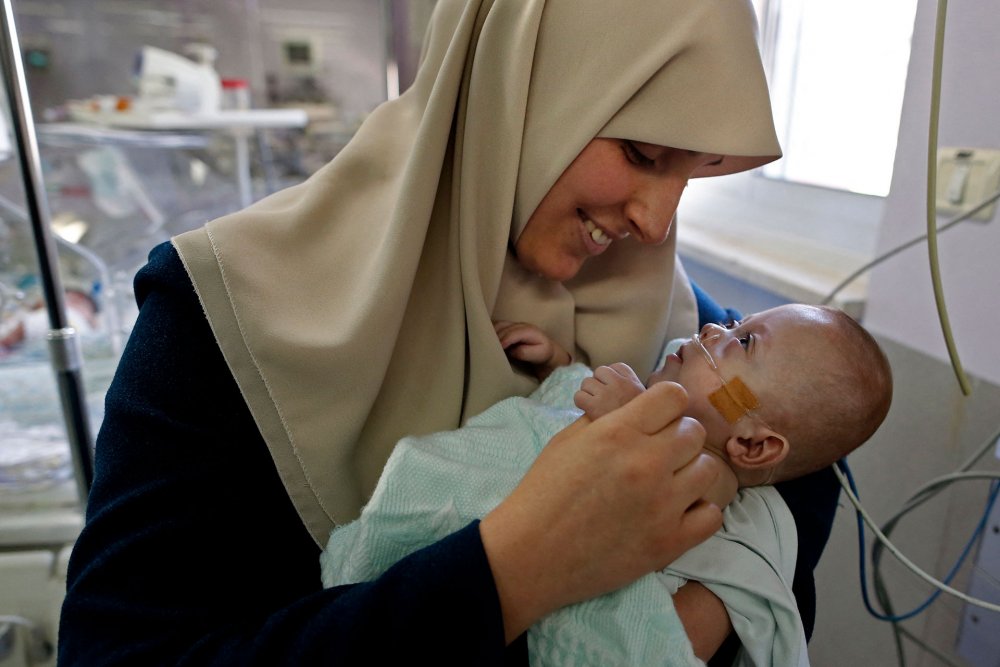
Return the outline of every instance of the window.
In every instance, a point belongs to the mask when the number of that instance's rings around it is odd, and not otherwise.
[[[784,151],[784,158],[763,168],[765,175],[772,178],[884,197],[889,191],[917,0],[816,2],[807,0],[754,0],[759,18],[765,62],[768,73],[777,132]]]

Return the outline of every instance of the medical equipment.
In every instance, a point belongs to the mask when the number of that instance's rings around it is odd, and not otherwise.
[[[845,459],[834,466],[834,471],[859,517],[859,546],[862,551],[861,584],[866,605],[874,617],[892,622],[897,644],[897,651],[903,665],[899,636],[905,634],[913,641],[930,650],[924,643],[897,624],[901,621],[920,613],[943,591],[972,605],[994,611],[1000,611],[1000,605],[975,598],[953,588],[949,584],[958,566],[967,555],[985,523],[985,519],[997,497],[996,482],[1000,477],[999,473],[968,471],[972,466],[993,447],[1000,434],[999,430],[988,438],[976,452],[954,472],[926,483],[905,502],[903,508],[880,529],[862,506]],[[972,479],[989,479],[995,481],[984,513],[963,554],[943,581],[937,580],[907,559],[887,536],[902,517],[928,500],[950,483]],[[878,568],[882,548],[888,550],[910,571],[937,590],[926,602],[907,614],[899,615],[893,614],[887,592],[881,580]],[[868,602],[863,553],[864,545],[862,523],[869,526],[877,538],[872,550],[875,582],[879,600],[886,613],[880,614],[872,610]],[[827,304],[846,286],[875,266],[928,238],[926,234],[902,244],[884,253],[858,269],[836,286],[820,303]],[[1000,199],[999,190],[934,230],[938,233],[944,232],[971,218],[978,212]]]
[[[708,396],[709,401],[723,416],[728,423],[734,423],[744,415],[751,416],[751,411],[759,407],[759,401],[738,375]]]
[[[870,261],[853,272],[834,287],[820,303],[822,305],[829,305],[842,290],[873,268],[903,251],[928,239],[928,234],[924,234],[893,248]],[[936,233],[940,234],[952,228],[958,224],[973,218],[976,214],[990,206],[1000,199],[1000,191],[998,191],[941,225],[936,227]]]
[[[936,194],[938,126],[945,26],[947,10],[947,0],[938,0],[934,49],[928,145],[927,176],[927,241],[933,290],[942,331],[950,359],[963,394],[967,396],[971,393],[971,387],[962,365],[955,343],[946,306],[940,272],[937,240],[936,217]]]
[[[970,468],[994,446],[1000,435],[999,429],[990,436],[976,452],[954,472],[932,480],[919,489],[904,504],[902,509],[879,529],[861,504],[845,458],[832,468],[858,515],[861,587],[866,607],[873,617],[892,623],[900,664],[905,665],[900,637],[905,635],[912,641],[931,653],[937,653],[917,637],[899,625],[900,621],[910,618],[925,610],[943,591],[972,605],[994,611],[1000,611],[1000,606],[968,595],[951,587],[950,582],[982,532],[988,515],[997,497],[1000,474],[989,472],[968,472]],[[948,485],[956,481],[979,480],[994,480],[982,517],[962,553],[943,581],[937,580],[907,559],[887,537],[903,516],[920,506]],[[901,615],[893,613],[886,588],[880,574],[879,565],[883,548],[888,550],[908,569],[936,590],[925,602],[911,611]],[[882,254],[855,271],[837,285],[820,303],[827,304],[846,286],[872,268],[927,239],[927,233],[900,245]],[[876,591],[885,614],[881,614],[872,609],[868,597],[864,561],[864,544],[863,525],[869,525],[876,537],[872,550],[872,558]],[[947,222],[935,228],[936,233],[944,232],[971,218],[1000,199],[999,191],[987,197]]]
[[[221,79],[214,66],[217,50],[206,44],[189,44],[185,50],[190,57],[148,45],[142,47],[136,55],[133,73],[137,89],[136,95],[98,95],[82,100],[71,100],[66,104],[70,119],[83,122],[94,122],[113,125],[140,125],[163,114],[200,117],[210,117],[218,114],[221,108],[223,91]]]
[[[137,111],[171,110],[197,114],[211,114],[220,111],[222,90],[220,78],[213,65],[214,49],[205,45],[197,45],[197,61],[169,51],[150,46],[144,46],[137,56],[135,71],[138,83],[139,94],[135,104]]]
[[[56,258],[56,246],[50,227],[50,217],[43,183],[41,163],[15,24],[12,2],[4,0],[0,34],[0,59],[3,65],[5,92],[11,104],[11,124],[18,148],[28,210],[36,245],[50,329],[47,338],[56,376],[73,458],[81,507],[85,507],[93,479],[92,438],[89,417],[84,408],[84,389],[81,372],[82,358],[77,332],[69,325],[63,288]]]
[[[708,397],[709,401],[730,425],[735,423],[744,416],[761,421],[752,411],[760,407],[759,401],[738,375],[730,380],[724,378],[713,357],[702,341],[700,333],[695,333],[691,338],[703,353],[711,367],[722,383],[720,388],[712,392]]]

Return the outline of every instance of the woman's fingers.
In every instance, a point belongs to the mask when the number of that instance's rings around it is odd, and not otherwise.
[[[723,516],[721,508],[714,504],[700,499],[696,504],[690,507],[685,513],[682,519],[683,524],[682,532],[691,542],[682,549],[682,553],[706,540],[721,528],[723,524]],[[675,559],[670,559],[665,566]]]
[[[687,404],[687,393],[678,385],[666,382],[657,384],[621,407],[592,422],[585,416],[553,437],[511,495],[483,520],[479,529],[497,584],[508,632],[518,633],[553,608],[611,591],[663,566],[712,534],[721,524],[721,511],[702,499],[719,473],[718,461],[703,453],[705,430],[696,420],[682,416]]]
[[[687,507],[681,518],[683,531],[692,541],[683,551],[705,540],[722,526],[722,515],[721,508],[703,499],[705,492],[718,478],[722,471],[722,463],[716,458],[702,451],[684,466],[674,472],[674,476],[679,502]]]
[[[687,393],[680,385],[672,382],[661,382],[654,385],[618,410],[607,416],[613,417],[617,425],[634,429],[643,434],[650,435],[659,433],[669,425],[682,416],[688,401]],[[685,426],[678,424],[677,428],[685,433],[693,429],[701,429],[701,425],[691,419]],[[689,438],[685,438],[685,451],[690,450],[686,460],[693,458],[695,451],[690,449]],[[702,429],[701,439],[703,443],[704,434]]]

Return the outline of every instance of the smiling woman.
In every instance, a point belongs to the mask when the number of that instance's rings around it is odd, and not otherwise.
[[[630,236],[641,243],[656,245],[664,242],[670,229],[679,200],[688,180],[702,167],[720,164],[722,156],[620,139],[597,138],[590,142],[562,174],[545,196],[529,219],[514,246],[516,258],[526,269],[551,280],[564,281],[574,277],[587,259],[604,253],[613,241],[620,241]]]
[[[624,361],[646,374],[655,366],[667,339],[697,327],[695,296],[675,258],[673,213],[689,176],[740,172],[779,156],[749,3],[741,1],[634,0],[628,13],[606,0],[439,0],[413,87],[374,110],[347,146],[307,181],[159,246],[137,281],[141,315],[110,394],[87,524],[74,549],[61,628],[63,662],[90,663],[112,654],[136,662],[379,663],[502,664],[507,644],[551,610],[608,592],[666,564],[719,527],[721,512],[704,494],[718,470],[701,450],[702,428],[681,414],[681,388],[666,384],[611,415],[557,434],[508,497],[485,515],[356,587],[322,590],[317,555],[332,529],[359,516],[400,438],[457,427],[498,401],[534,391],[538,381],[510,363],[499,342],[492,320],[536,321],[577,358],[593,364]],[[233,548],[255,533],[269,538],[234,558]]]

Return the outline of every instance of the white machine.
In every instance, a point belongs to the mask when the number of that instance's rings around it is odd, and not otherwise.
[[[221,80],[214,67],[215,49],[206,45],[190,45],[194,59],[152,46],[144,46],[136,58],[135,74],[138,82],[138,98],[135,106],[145,111],[178,111],[196,114],[211,114],[219,112],[221,100]]]

